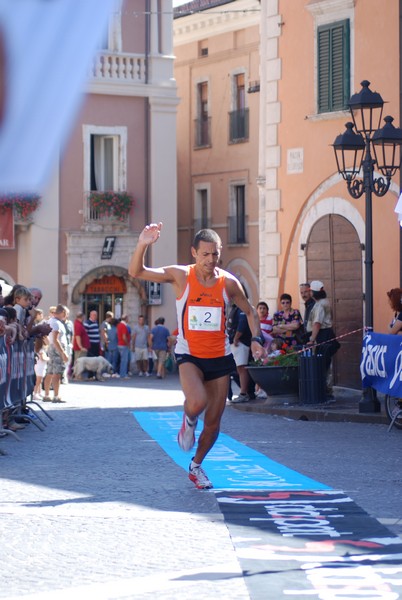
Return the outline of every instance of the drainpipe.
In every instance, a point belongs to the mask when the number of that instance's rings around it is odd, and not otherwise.
[[[399,122],[401,122],[402,112],[402,59],[401,61],[402,53],[402,0],[399,0],[399,64],[399,98],[400,96],[399,105]],[[399,223],[399,251],[400,269],[399,267],[400,275],[400,283],[399,287],[402,287],[402,227]],[[400,184],[400,190],[402,189],[401,174],[401,170],[399,170]]]
[[[145,127],[145,145],[144,149],[145,159],[145,223],[148,224],[150,216],[149,209],[150,172],[150,128],[149,105],[149,100],[147,95],[144,100],[144,109],[145,113],[144,117]],[[145,22],[146,26],[145,37],[145,84],[149,84],[149,65],[150,43],[150,34],[151,14],[150,0],[146,0],[146,18]]]

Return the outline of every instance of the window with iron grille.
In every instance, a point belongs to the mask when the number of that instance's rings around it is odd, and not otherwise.
[[[247,243],[247,221],[245,199],[245,185],[233,185],[232,188],[231,214],[228,218],[229,240],[229,244],[242,244]]]
[[[195,147],[201,147],[210,146],[211,142],[210,137],[210,118],[208,112],[208,82],[202,82],[197,84],[197,118],[195,121]]]
[[[233,76],[233,92],[232,101],[233,109],[229,114],[229,142],[234,143],[247,140],[249,136],[249,113],[246,107],[245,73],[240,73]]]
[[[208,187],[201,188],[196,189],[195,196],[195,209],[194,230],[198,231],[202,229],[210,228],[211,224],[210,213],[209,190]]]
[[[321,113],[347,109],[350,96],[350,30],[349,19],[338,22],[319,26],[317,30],[318,85],[318,112]]]

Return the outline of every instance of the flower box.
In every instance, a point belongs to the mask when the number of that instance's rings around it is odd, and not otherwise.
[[[93,191],[88,193],[89,216],[91,220],[101,220],[105,218],[114,219],[118,221],[126,221],[130,213],[134,203],[133,197],[126,191],[119,192],[109,191],[101,192]]]
[[[36,194],[23,194],[12,193],[0,196],[0,212],[2,207],[7,208],[13,208],[14,220],[15,224],[28,224],[33,222],[33,213],[37,210],[40,205],[40,196]]]
[[[269,366],[249,365],[247,368],[250,375],[254,382],[264,390],[268,396],[287,395],[298,395],[299,391],[299,370],[298,366]]]

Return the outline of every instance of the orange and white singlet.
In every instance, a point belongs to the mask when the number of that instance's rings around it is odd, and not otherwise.
[[[175,350],[176,354],[189,354],[198,358],[215,358],[230,355],[230,345],[225,331],[227,310],[229,302],[225,289],[225,272],[218,268],[216,270],[218,274],[216,283],[211,287],[204,286],[197,279],[195,271],[195,265],[189,265],[186,287],[181,297],[176,299],[177,318],[179,333]]]

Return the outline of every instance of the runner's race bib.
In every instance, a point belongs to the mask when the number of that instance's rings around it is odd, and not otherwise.
[[[190,306],[188,312],[188,324],[189,330],[195,331],[219,331],[221,328],[222,307],[208,307]]]

